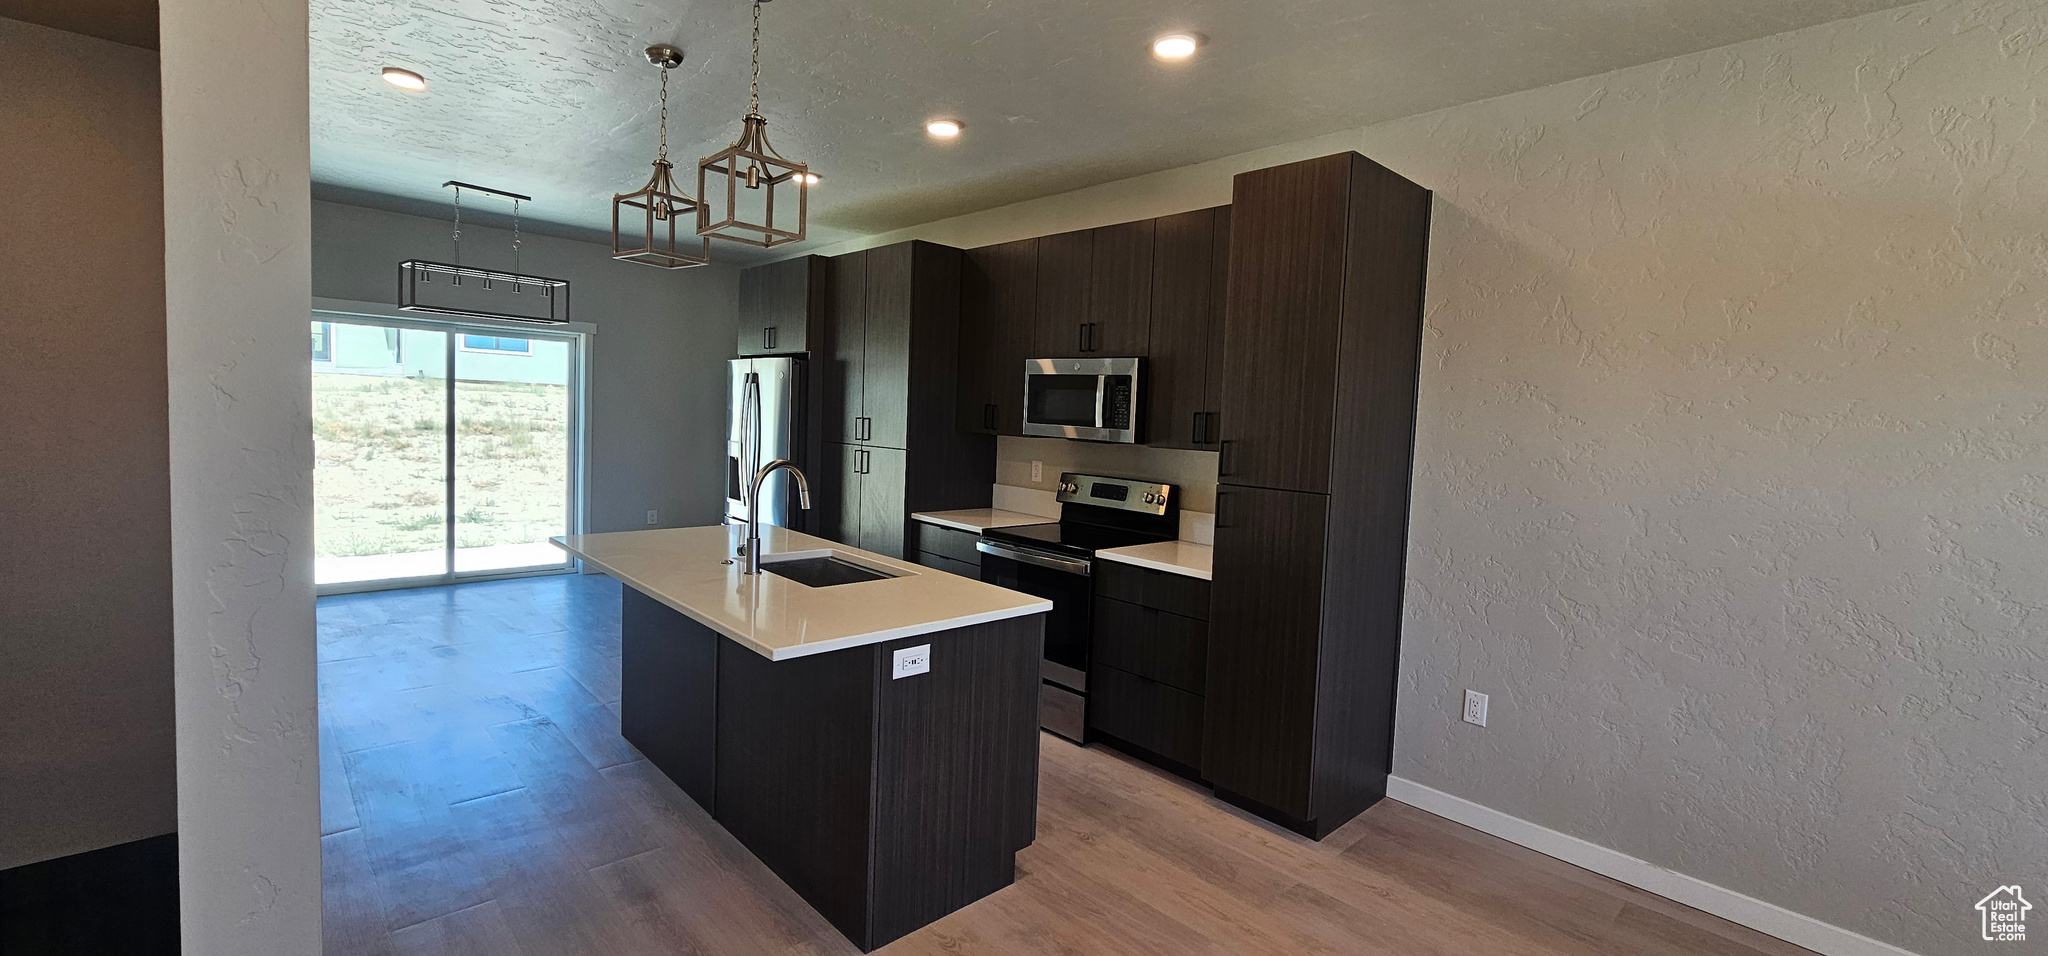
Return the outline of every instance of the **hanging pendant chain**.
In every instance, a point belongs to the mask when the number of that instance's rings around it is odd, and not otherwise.
[[[661,72],[660,101],[660,142],[657,163],[666,163],[666,121],[668,113],[667,103],[668,99],[667,86],[668,68],[664,67]]]
[[[521,238],[520,233],[520,200],[514,199],[513,204],[513,239],[512,244],[514,252],[514,272],[518,273],[520,269]]]
[[[761,0],[753,0],[752,61],[752,77],[750,85],[750,115],[757,115],[759,111],[758,81],[759,77],[760,45]]]
[[[460,267],[461,261],[461,189],[458,185],[455,190],[453,240],[455,247],[455,264]]]

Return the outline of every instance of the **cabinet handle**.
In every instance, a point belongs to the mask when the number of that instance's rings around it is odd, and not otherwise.
[[[992,403],[985,405],[984,419],[985,423],[984,427],[991,431],[997,430],[997,406]]]
[[[1237,443],[1232,440],[1223,440],[1217,442],[1219,449],[1218,470],[1219,476],[1227,476],[1235,474],[1232,449]]]
[[[1214,528],[1226,528],[1230,526],[1226,519],[1225,504],[1229,497],[1229,493],[1219,490],[1216,499],[1216,511],[1214,519]]]
[[[771,349],[775,349],[777,342],[777,327],[765,327],[763,335],[764,348]]]
[[[1206,426],[1204,439],[1206,444],[1216,444],[1220,438],[1220,412],[1204,412],[1204,419]]]
[[[1191,443],[1197,445],[1204,445],[1204,416],[1202,412],[1197,412],[1192,415],[1191,428]]]
[[[1088,337],[1088,323],[1082,323],[1077,326],[1077,351],[1085,353],[1088,349],[1087,345]]]
[[[1091,322],[1086,324],[1087,332],[1087,351],[1094,351],[1099,350],[1096,340],[1095,331],[1098,324]]]

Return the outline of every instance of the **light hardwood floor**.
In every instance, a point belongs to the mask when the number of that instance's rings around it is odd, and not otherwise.
[[[321,769],[327,956],[854,953],[858,952],[617,735],[619,585],[603,577],[560,576],[323,599],[320,603]],[[1805,954],[1801,949],[1389,800],[1317,844],[1222,806],[1194,785],[1099,746],[1086,748],[1044,737],[1038,842],[1019,855],[1017,883],[881,950],[889,954],[1531,954]]]

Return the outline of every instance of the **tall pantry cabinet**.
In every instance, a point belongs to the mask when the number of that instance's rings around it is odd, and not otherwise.
[[[822,440],[815,473],[810,475],[817,512],[811,525],[820,536],[895,557],[905,557],[909,513],[988,506],[994,479],[994,438],[957,429],[961,250],[913,240],[833,257],[818,272],[830,282],[811,343],[812,372],[817,391],[816,415]]]
[[[1318,839],[1384,796],[1390,770],[1429,216],[1431,193],[1359,154],[1346,153],[1237,175],[1233,184],[1223,329],[1218,498],[1202,769],[1221,797]]]

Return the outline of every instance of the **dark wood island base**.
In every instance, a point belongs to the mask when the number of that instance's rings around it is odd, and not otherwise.
[[[1015,853],[1035,839],[1038,753],[1037,702],[1044,614],[1033,614],[796,658],[772,661],[630,587],[624,590],[622,621],[622,730],[625,738],[864,952],[878,948],[1013,882]],[[929,673],[892,679],[894,651],[923,644],[931,646]]]

